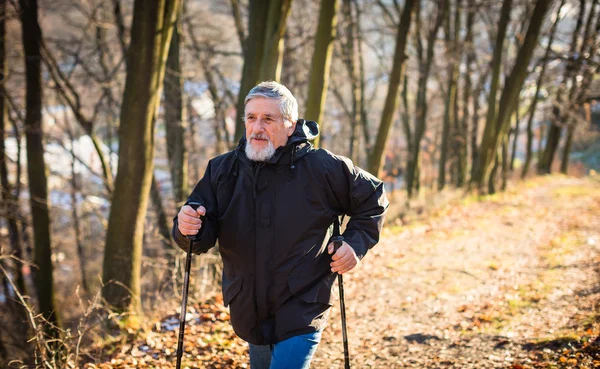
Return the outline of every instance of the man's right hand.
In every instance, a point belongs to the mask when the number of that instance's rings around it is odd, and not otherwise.
[[[199,206],[196,211],[189,205],[183,206],[178,214],[178,228],[182,235],[187,236],[192,235],[196,235],[199,231],[201,229],[202,223],[200,216],[204,216],[206,214],[206,210],[203,206]]]

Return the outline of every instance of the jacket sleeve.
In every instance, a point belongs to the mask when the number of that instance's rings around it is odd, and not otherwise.
[[[385,217],[389,204],[382,181],[365,171],[355,166],[350,159],[343,157],[338,157],[339,163],[336,185],[333,190],[341,207],[341,212],[348,215],[350,219],[343,233],[344,240],[354,249],[359,259],[363,258],[366,254],[379,240],[379,236],[383,226]]]
[[[198,254],[204,253],[214,246],[219,234],[219,229],[217,212],[218,207],[214,189],[212,185],[211,175],[213,162],[209,161],[206,171],[202,179],[198,182],[184,205],[194,202],[199,203],[206,208],[206,214],[199,232],[194,239],[191,252]],[[178,246],[183,250],[188,251],[189,245],[189,240],[179,230],[177,216],[175,216],[173,220],[172,236]]]

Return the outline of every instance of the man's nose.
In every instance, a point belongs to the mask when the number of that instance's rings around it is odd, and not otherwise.
[[[266,125],[263,119],[261,118],[257,118],[255,125],[255,130],[262,131],[264,131],[266,126]]]

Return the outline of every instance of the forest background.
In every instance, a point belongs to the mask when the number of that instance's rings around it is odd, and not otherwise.
[[[180,297],[183,254],[170,239],[171,220],[211,158],[234,148],[243,133],[242,102],[249,89],[262,80],[276,80],[286,85],[298,99],[301,117],[318,121],[322,132],[315,145],[349,157],[360,166],[383,179],[393,202],[387,222],[400,225],[432,206],[471,193],[483,196],[506,190],[509,185],[527,177],[558,172],[581,177],[600,171],[600,5],[598,0],[331,0],[204,0],[0,0],[0,177],[1,190],[0,225],[0,363],[16,360],[25,365],[75,365],[85,346],[143,325],[144,316],[172,309]],[[218,252],[214,251],[195,260],[193,298],[199,300],[217,292],[220,275]]]

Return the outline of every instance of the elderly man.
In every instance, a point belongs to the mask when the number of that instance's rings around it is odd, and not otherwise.
[[[381,181],[353,165],[350,160],[322,149],[314,149],[310,141],[318,135],[318,123],[298,119],[298,106],[295,98],[285,86],[275,82],[264,82],[251,89],[245,100],[245,122],[246,134],[236,149],[209,161],[204,177],[198,182],[187,201],[203,204],[196,210],[185,204],[174,219],[173,237],[182,249],[187,250],[189,243],[184,236],[195,236],[191,252],[199,254],[208,251],[219,239],[219,249],[224,265],[222,281],[224,304],[230,307],[232,325],[237,335],[249,343],[251,369],[308,368],[321,337],[331,305],[331,289],[337,273],[343,274],[353,269],[359,261],[378,241],[388,203]],[[346,213],[350,218],[343,234],[345,242],[334,252],[333,244],[329,242],[333,222]]]

